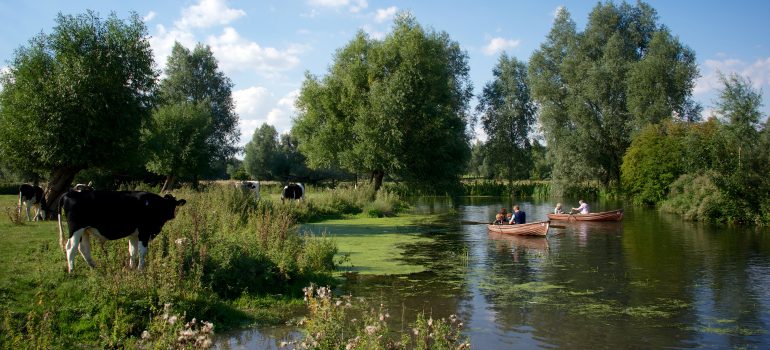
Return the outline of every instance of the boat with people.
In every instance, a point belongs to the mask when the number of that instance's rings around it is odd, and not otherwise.
[[[550,225],[550,221],[539,221],[535,222],[522,224],[489,224],[487,225],[489,233],[490,232],[511,235],[534,236],[540,236],[545,237],[548,231]]]
[[[621,221],[623,217],[623,209],[618,209],[616,210],[583,214],[576,213],[574,214],[565,213],[559,214],[546,214],[549,220],[581,221]]]

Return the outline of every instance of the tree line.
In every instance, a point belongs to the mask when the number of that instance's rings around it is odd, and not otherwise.
[[[693,218],[759,222],[768,208],[767,153],[767,127],[759,111],[761,96],[744,78],[726,75],[714,115],[702,122],[702,107],[691,99],[698,73],[694,52],[663,24],[652,7],[644,2],[629,3],[599,2],[590,13],[585,28],[578,29],[566,8],[560,10],[546,39],[526,62],[502,53],[472,110],[473,88],[469,78],[468,54],[445,32],[423,27],[408,11],[397,15],[390,33],[378,40],[360,30],[349,43],[337,50],[325,75],[306,74],[296,103],[297,113],[290,133],[279,135],[272,125],[261,125],[243,151],[243,162],[234,158],[238,136],[229,78],[220,72],[209,48],[200,44],[191,51],[177,44],[167,62],[164,77],[154,69],[145,26],[136,15],[124,22],[111,15],[105,22],[92,12],[77,16],[59,16],[52,35],[40,34],[19,50],[2,78],[0,97],[0,152],[7,167],[48,177],[50,197],[62,192],[80,170],[96,169],[134,174],[144,171],[163,176],[166,189],[179,179],[196,181],[200,178],[225,177],[281,180],[368,177],[378,189],[386,178],[413,187],[457,195],[462,174],[502,180],[543,179],[559,184],[598,180],[611,191],[628,194],[635,203],[658,205],[686,213],[676,196],[691,198],[685,208],[704,207],[702,200],[693,199],[692,177],[717,189],[722,197],[707,199],[717,204]],[[484,131],[484,140],[471,143],[476,125]],[[732,203],[729,211],[721,203]]]

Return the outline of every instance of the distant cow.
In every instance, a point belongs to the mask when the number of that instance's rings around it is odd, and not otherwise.
[[[236,186],[244,191],[249,191],[253,192],[256,199],[260,199],[260,185],[259,181],[243,181],[236,183]]]
[[[299,183],[291,183],[283,188],[282,195],[282,201],[285,199],[292,199],[299,200],[303,198],[305,190],[303,184]]]
[[[126,191],[85,191],[81,192],[70,190],[60,199],[58,220],[60,237],[60,243],[66,254],[69,272],[73,271],[75,256],[78,250],[90,266],[95,266],[90,254],[90,238],[94,237],[103,240],[114,240],[129,237],[129,265],[132,269],[138,252],[138,268],[142,269],[150,240],[159,234],[165,223],[175,217],[176,208],[185,204],[186,200],[176,200],[170,193],[162,197],[154,193]],[[62,208],[65,213],[69,231],[69,238],[65,244],[61,212]]]
[[[28,221],[32,221],[30,214],[30,208],[32,205],[36,206],[36,210],[34,220],[36,221],[45,219],[48,208],[46,203],[43,189],[38,186],[26,184],[22,184],[19,189],[18,210],[18,214],[21,215],[22,205],[26,206],[26,215]]]

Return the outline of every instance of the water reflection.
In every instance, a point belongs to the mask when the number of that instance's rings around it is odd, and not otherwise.
[[[421,198],[417,210],[432,213],[452,213],[456,222],[429,232],[430,242],[408,246],[402,259],[428,266],[425,273],[397,276],[350,275],[336,292],[366,297],[375,303],[382,303],[390,310],[395,322],[392,329],[401,329],[400,319],[412,320],[416,312],[425,311],[437,317],[459,314],[466,322],[466,333],[476,349],[545,348],[736,348],[757,349],[770,348],[770,238],[767,230],[727,228],[685,222],[674,216],[663,215],[649,209],[626,207],[623,221],[607,223],[581,222],[554,222],[547,239],[488,234],[485,225],[460,225],[459,222],[489,222],[501,206],[509,207],[513,204],[496,198],[476,198],[454,209],[446,199]],[[286,334],[270,334],[261,329],[235,343],[250,345],[245,348],[274,349],[278,339],[286,339]],[[530,221],[542,220],[554,204],[550,202],[519,201]],[[598,211],[623,207],[622,203],[592,203],[592,209]],[[235,348],[226,336],[219,344],[219,348]]]

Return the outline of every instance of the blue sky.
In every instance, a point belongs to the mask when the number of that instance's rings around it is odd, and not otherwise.
[[[250,140],[254,129],[267,122],[282,132],[289,131],[295,111],[292,105],[306,73],[325,75],[335,51],[348,43],[360,28],[376,38],[383,37],[390,29],[394,13],[401,10],[409,10],[424,27],[446,32],[468,52],[472,79],[476,94],[492,77],[492,71],[501,51],[526,62],[544,40],[551,27],[556,10],[563,6],[569,11],[579,30],[583,30],[588,16],[597,1],[390,1],[356,0],[250,1],[231,0],[145,1],[89,0],[72,1],[56,0],[21,1],[0,0],[0,66],[5,69],[15,50],[39,32],[51,33],[57,13],[78,14],[90,9],[105,17],[112,11],[120,18],[127,18],[132,10],[145,19],[158,67],[163,68],[175,39],[191,49],[198,42],[211,46],[223,72],[234,82],[233,94],[240,118],[241,146]],[[734,73],[750,78],[756,88],[762,89],[764,101],[763,115],[770,115],[770,27],[766,24],[770,9],[770,1],[655,0],[646,2],[658,11],[659,23],[667,25],[680,41],[695,51],[701,75],[697,82],[693,97],[704,106],[704,114],[711,113],[719,84],[717,72]]]

